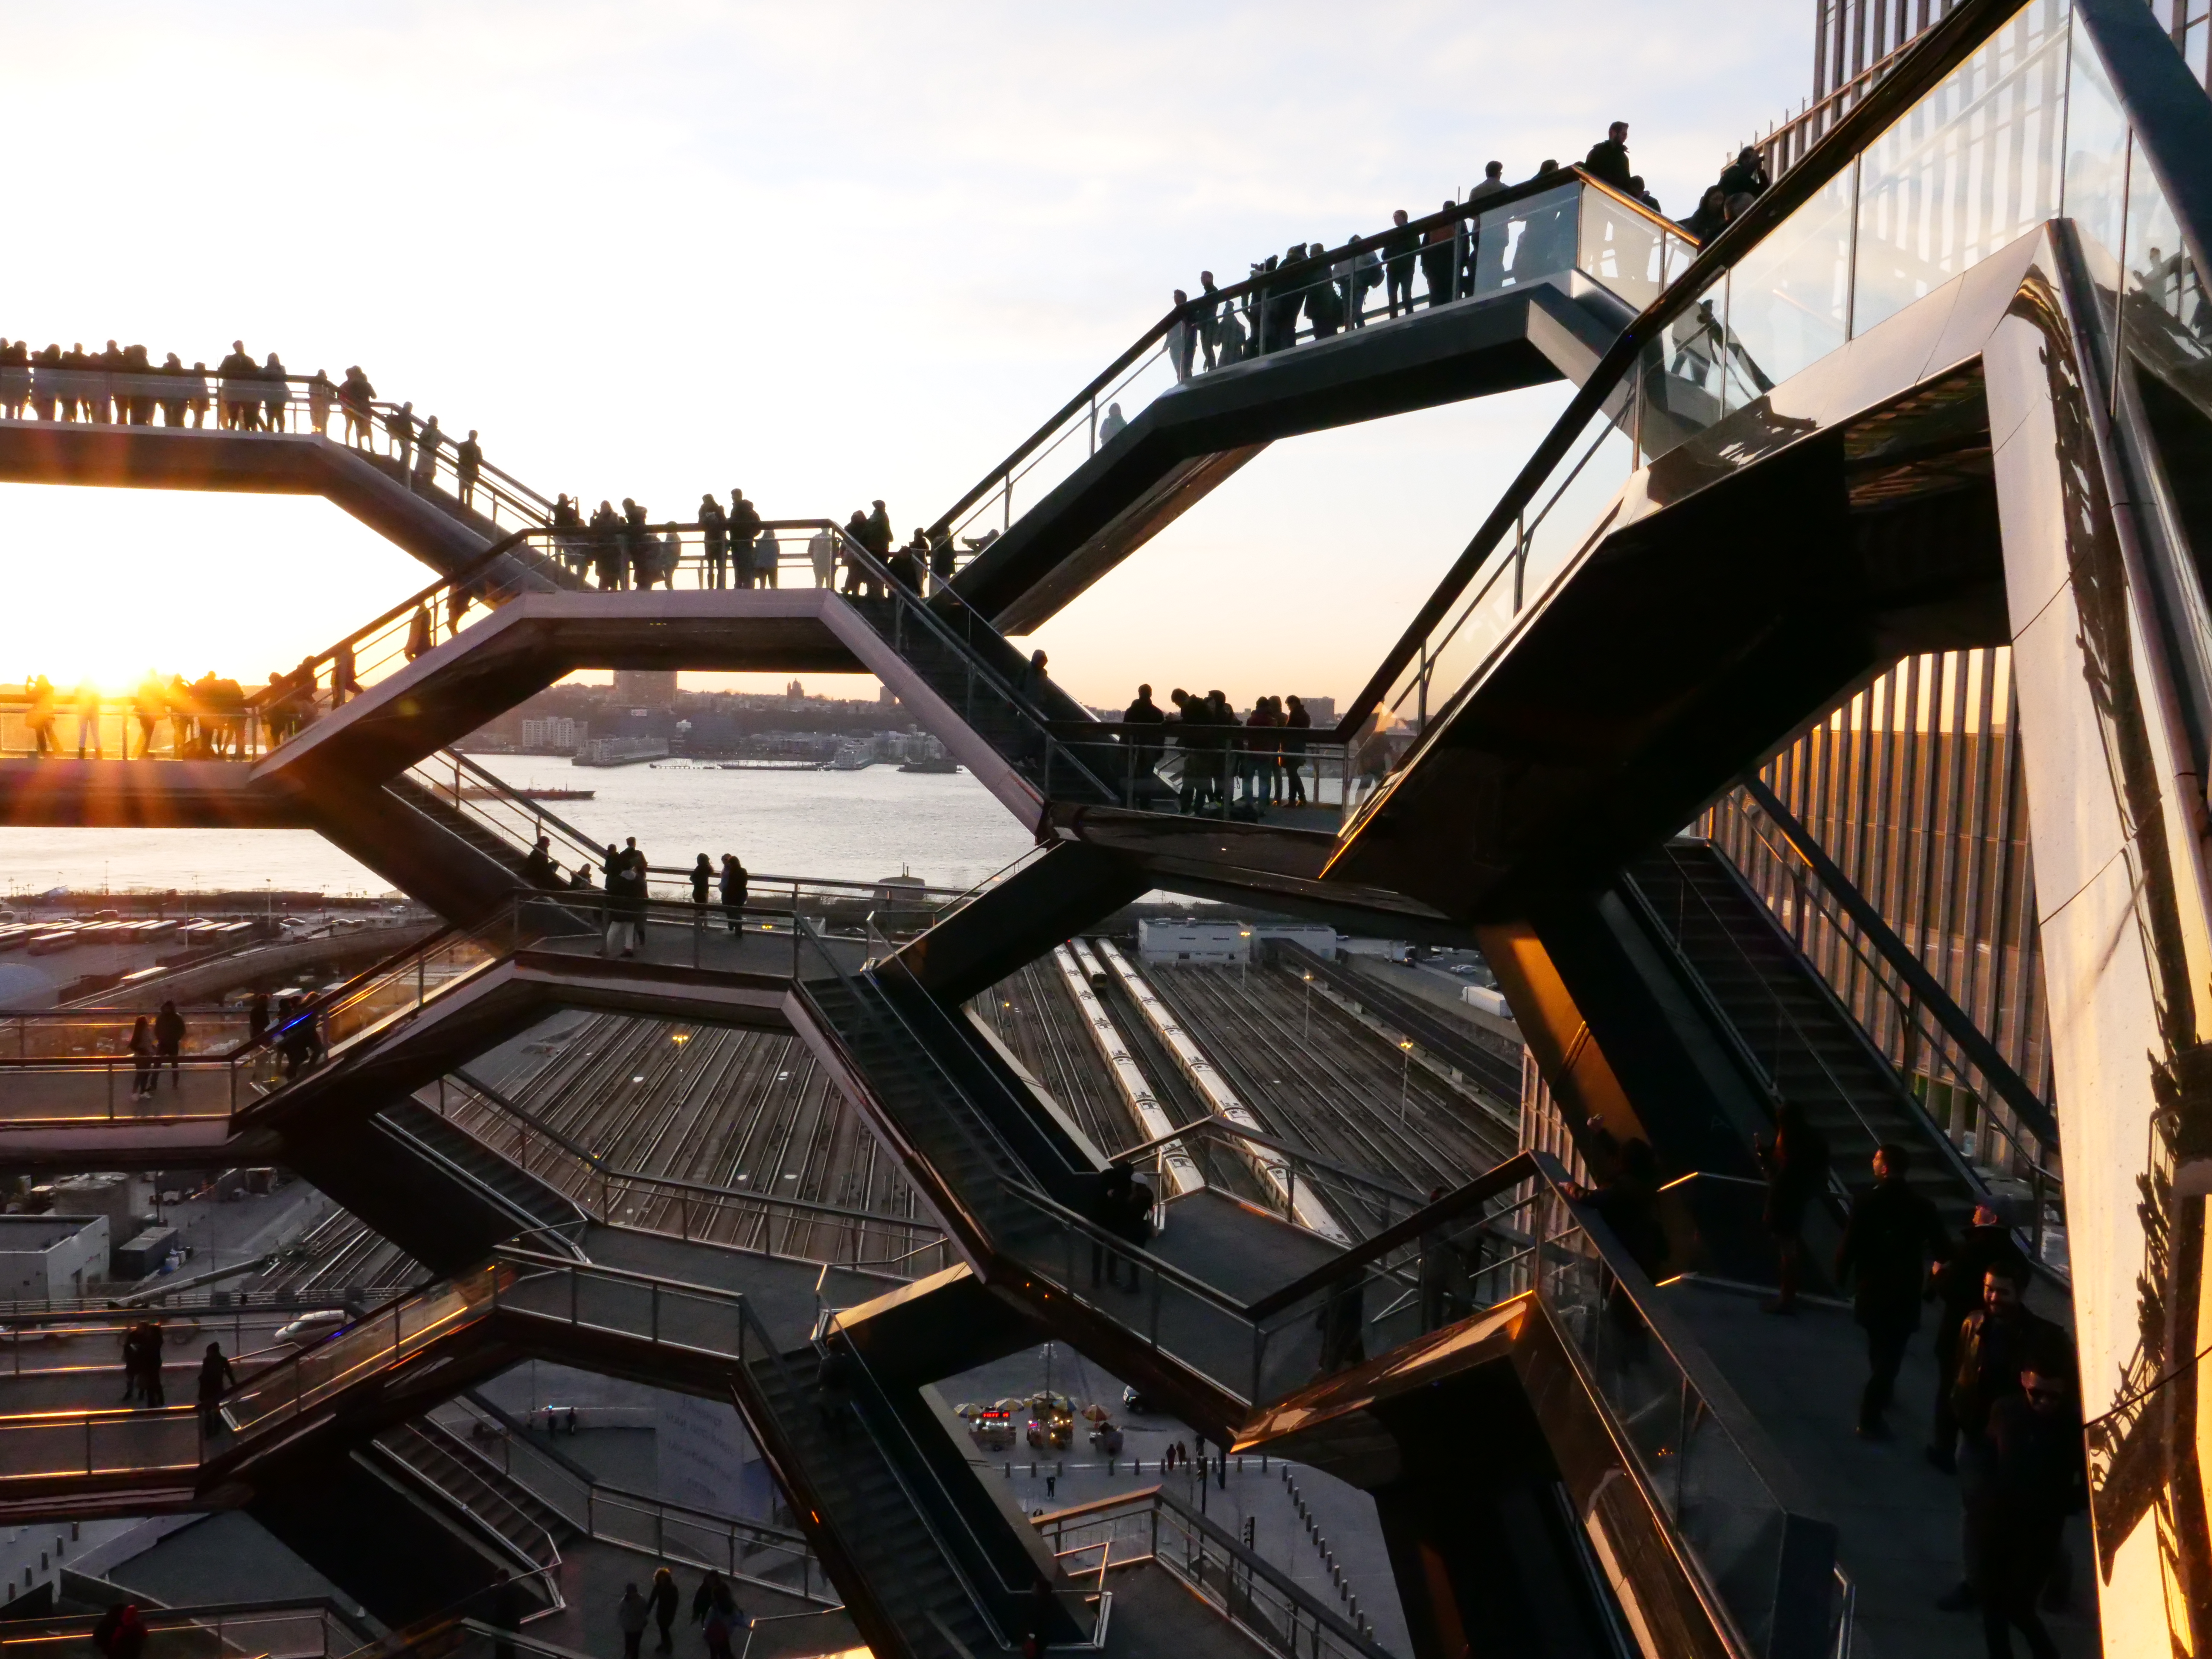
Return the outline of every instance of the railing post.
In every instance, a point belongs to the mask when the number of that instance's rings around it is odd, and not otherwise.
[[[660,1340],[659,1328],[659,1282],[656,1279],[651,1283],[649,1293],[649,1339],[656,1346]]]

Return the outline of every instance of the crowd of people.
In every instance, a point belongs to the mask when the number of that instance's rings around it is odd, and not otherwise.
[[[635,1581],[626,1583],[616,1610],[617,1626],[623,1638],[624,1659],[641,1659],[643,1638],[649,1627],[658,1630],[657,1655],[673,1652],[673,1628],[683,1601],[672,1570],[664,1565],[654,1571],[648,1591],[641,1593]],[[749,1630],[750,1620],[740,1607],[728,1582],[711,1568],[706,1572],[691,1599],[690,1622],[700,1628],[708,1659],[731,1659],[733,1638]]]
[[[1835,1285],[1850,1293],[1854,1318],[1865,1334],[1869,1362],[1854,1428],[1870,1442],[1893,1438],[1887,1419],[1902,1363],[1929,1305],[1936,1309],[1936,1376],[1924,1460],[1959,1480],[1963,1577],[1937,1604],[1948,1611],[1979,1610],[1990,1652],[2010,1652],[2008,1630],[2019,1629],[2037,1659],[2057,1653],[2039,1611],[2069,1593],[2070,1564],[2062,1546],[2064,1521],[2087,1502],[2079,1383],[2070,1334],[2027,1306],[2033,1266],[1993,1205],[1978,1205],[1960,1237],[1950,1237],[1933,1202],[1911,1185],[1911,1150],[1884,1143],[1871,1156],[1871,1184],[1855,1189],[1832,1265]],[[1766,1183],[1762,1222],[1780,1249],[1780,1288],[1764,1307],[1778,1316],[1798,1314],[1805,1273],[1806,1224],[1832,1188],[1828,1145],[1799,1104],[1781,1107],[1773,1133],[1755,1143]],[[1644,1139],[1618,1140],[1593,1119],[1582,1141],[1597,1186],[1569,1190],[1604,1218],[1637,1265],[1655,1278],[1666,1272],[1669,1243],[1662,1219],[1660,1165]],[[1614,1297],[1607,1311],[1630,1324],[1637,1318],[1626,1297]]]
[[[1506,276],[1509,237],[1480,234],[1468,207],[1516,187],[1505,181],[1504,162],[1492,160],[1464,200],[1446,200],[1439,211],[1454,217],[1417,228],[1403,208],[1393,213],[1393,228],[1378,236],[1352,236],[1334,250],[1323,240],[1299,242],[1250,265],[1251,289],[1233,301],[1218,287],[1212,271],[1201,271],[1195,302],[1185,289],[1174,290],[1177,317],[1166,338],[1167,351],[1177,379],[1284,349],[1299,337],[1301,325],[1316,340],[1364,326],[1370,316],[1399,317],[1414,311],[1416,271],[1430,307],[1501,287]],[[1575,262],[1579,218],[1572,204],[1553,204],[1517,216],[1518,235],[1510,240],[1513,273],[1521,281],[1566,269]],[[1756,149],[1746,147],[1705,192],[1681,228],[1702,244],[1745,210],[1769,185],[1765,165]],[[1632,167],[1627,144],[1628,123],[1615,122],[1580,164],[1589,175],[1658,215],[1662,205]],[[1526,183],[1533,184],[1559,170],[1557,160],[1546,157]],[[1268,279],[1294,267],[1303,267],[1279,283]]]
[[[208,672],[194,682],[150,672],[125,698],[108,698],[89,682],[63,693],[44,675],[31,676],[25,684],[22,718],[33,758],[61,757],[73,741],[76,758],[106,759],[105,715],[112,710],[123,715],[118,758],[151,759],[162,746],[175,759],[241,759],[282,741],[313,717],[315,672],[310,662],[289,676],[271,674],[267,692],[252,698],[238,681]]]
[[[334,382],[322,368],[307,377],[294,377],[273,350],[258,362],[239,340],[211,370],[204,360],[186,366],[174,352],[155,365],[147,347],[108,341],[103,349],[88,352],[80,341],[64,351],[57,343],[33,350],[27,341],[0,338],[0,416],[16,420],[263,433],[306,432],[328,438],[332,416],[343,416],[346,443],[372,450],[380,432],[404,480],[417,490],[434,484],[449,448],[455,493],[464,506],[472,506],[483,477],[483,455],[477,430],[457,441],[441,428],[436,416],[417,417],[410,402],[377,414],[375,388],[358,364]]]
[[[1304,773],[1314,721],[1299,696],[1262,696],[1242,719],[1218,689],[1198,696],[1178,686],[1168,695],[1175,713],[1161,708],[1146,683],[1123,712],[1115,735],[1123,754],[1110,757],[1109,768],[1130,791],[1133,805],[1140,805],[1167,787],[1156,781],[1156,772],[1173,746],[1181,761],[1174,800],[1182,813],[1219,815],[1308,805]],[[1031,659],[1031,673],[1041,680],[1044,672],[1043,653]]]
[[[127,1326],[121,1339],[121,1357],[124,1376],[123,1403],[147,1409],[164,1409],[166,1405],[163,1370],[164,1330],[159,1321],[149,1319]],[[217,1343],[210,1341],[204,1351],[197,1378],[197,1403],[204,1423],[211,1431],[218,1425],[221,1398],[237,1385],[234,1367]]]
[[[1994,1206],[1980,1204],[1960,1237],[1950,1238],[1932,1201],[1911,1186],[1911,1150],[1889,1143],[1872,1155],[1873,1184],[1856,1193],[1834,1262],[1836,1283],[1851,1291],[1854,1316],[1866,1334],[1869,1371],[1860,1398],[1855,1431],[1868,1440],[1893,1437],[1887,1420],[1904,1358],[1929,1304],[1936,1308],[1936,1384],[1925,1458],[1959,1480],[1962,1503],[1964,1578],[1941,1602],[1950,1610],[1980,1608],[1991,1651],[2007,1651],[2007,1627],[2020,1629],[2038,1659],[2057,1651],[2038,1614],[2047,1593],[2064,1590],[2069,1564],[2060,1546],[2064,1518],[2087,1502],[2077,1375],[2069,1334],[2026,1306],[2033,1267]],[[1797,1308],[1807,1218],[1830,1186],[1829,1148],[1802,1109],[1792,1102],[1781,1109],[1773,1136],[1758,1146],[1768,1186],[1764,1221],[1779,1245],[1784,1273],[1768,1311],[1790,1315]]]
[[[650,896],[650,863],[632,836],[620,848],[608,842],[597,863],[606,899],[607,921],[603,939],[603,955],[634,957],[642,943]],[[702,851],[686,875],[696,919],[703,923],[712,905],[718,903],[726,931],[732,938],[741,933],[750,875],[737,854],[725,852],[718,866]],[[523,873],[533,887],[548,891],[582,892],[594,890],[592,863],[580,862],[566,872],[554,855],[550,837],[540,834],[524,861]]]

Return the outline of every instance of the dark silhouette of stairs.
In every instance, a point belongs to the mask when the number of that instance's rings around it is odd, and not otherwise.
[[[1718,850],[1704,842],[1676,841],[1663,844],[1630,866],[1633,884],[1749,1057],[1770,1083],[1776,1101],[1796,1101],[1829,1142],[1833,1172],[1854,1188],[1870,1182],[1869,1163],[1876,1145],[1893,1141],[1912,1152],[1910,1183],[1936,1203],[1948,1229],[1962,1229],[1985,1189],[1918,1104],[1864,1030]]]

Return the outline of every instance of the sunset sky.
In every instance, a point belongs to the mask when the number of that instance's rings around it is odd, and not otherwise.
[[[236,337],[301,373],[361,362],[380,390],[457,431],[480,428],[489,457],[548,495],[635,495],[663,517],[739,484],[772,516],[839,516],[880,495],[901,531],[932,520],[1211,267],[1225,283],[1290,241],[1370,231],[1467,188],[1494,157],[1517,179],[1547,156],[1577,160],[1613,118],[1631,121],[1633,157],[1669,213],[1685,213],[1729,151],[1802,99],[1810,80],[1811,0],[1650,0],[1565,10],[1487,0],[1387,5],[283,5],[1,4],[11,77],[9,269],[0,335],[97,347],[110,337],[213,363]],[[1271,689],[1348,696],[1468,535],[1566,394],[1557,387],[1279,445],[1037,635],[1060,678],[1087,701],[1121,702],[1136,678],[1219,684],[1241,702]],[[0,610],[0,679],[132,681],[147,666],[260,679],[422,584],[422,568],[320,501],[0,487],[10,602]]]

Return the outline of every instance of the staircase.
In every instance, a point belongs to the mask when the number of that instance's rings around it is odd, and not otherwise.
[[[1008,1646],[991,1626],[951,1558],[874,1437],[855,1390],[823,1354],[809,1348],[789,1355],[770,1352],[745,1364],[748,1416],[763,1443],[775,1449],[796,1506],[811,1503],[835,1536],[840,1552],[870,1589],[871,1608],[853,1608],[872,1643],[893,1642],[878,1650],[956,1659]],[[879,1632],[869,1614],[896,1619],[897,1624]]]
[[[1872,1041],[1781,927],[1770,909],[1748,890],[1719,852],[1705,842],[1668,842],[1630,866],[1632,883],[1764,1081],[1776,1103],[1795,1100],[1828,1141],[1833,1175],[1854,1189],[1870,1182],[1869,1161],[1877,1145],[1902,1144],[1914,1154],[1910,1184],[1936,1203],[1947,1229],[1961,1230],[1986,1190],[1921,1109]]]
[[[1079,1212],[1088,1212],[1099,1180],[1072,1146],[1046,1126],[1045,1115],[1025,1088],[975,1048],[958,1021],[918,986],[894,984],[900,969],[802,980],[799,989],[811,1011],[864,1081],[871,1103],[920,1153],[928,1169],[915,1172],[924,1182],[933,1179],[986,1238],[1002,1249],[1038,1230],[1044,1212],[1014,1195],[1013,1188],[1041,1192]]]
[[[573,1242],[587,1224],[587,1217],[574,1202],[471,1134],[410,1097],[381,1110],[375,1120],[379,1132],[413,1151],[431,1164],[465,1180],[518,1222],[520,1231],[532,1236],[534,1248],[560,1249],[563,1240]]]
[[[1110,776],[1097,775],[1098,760],[1114,745],[1105,738],[1097,753],[1085,754],[1052,736],[1048,724],[1089,721],[1089,712],[1049,680],[1024,688],[1027,660],[1002,635],[972,612],[955,605],[944,612],[894,588],[894,599],[851,599],[852,607],[983,740],[1044,798],[1079,804],[1113,805],[1121,799]]]
[[[520,848],[489,823],[452,804],[404,773],[383,784],[384,791],[520,878],[527,848]]]
[[[402,1468],[512,1558],[511,1571],[546,1575],[540,1582],[556,1606],[560,1604],[558,1585],[552,1575],[562,1563],[561,1547],[578,1535],[568,1520],[440,1425],[424,1418],[379,1435],[366,1455]]]

